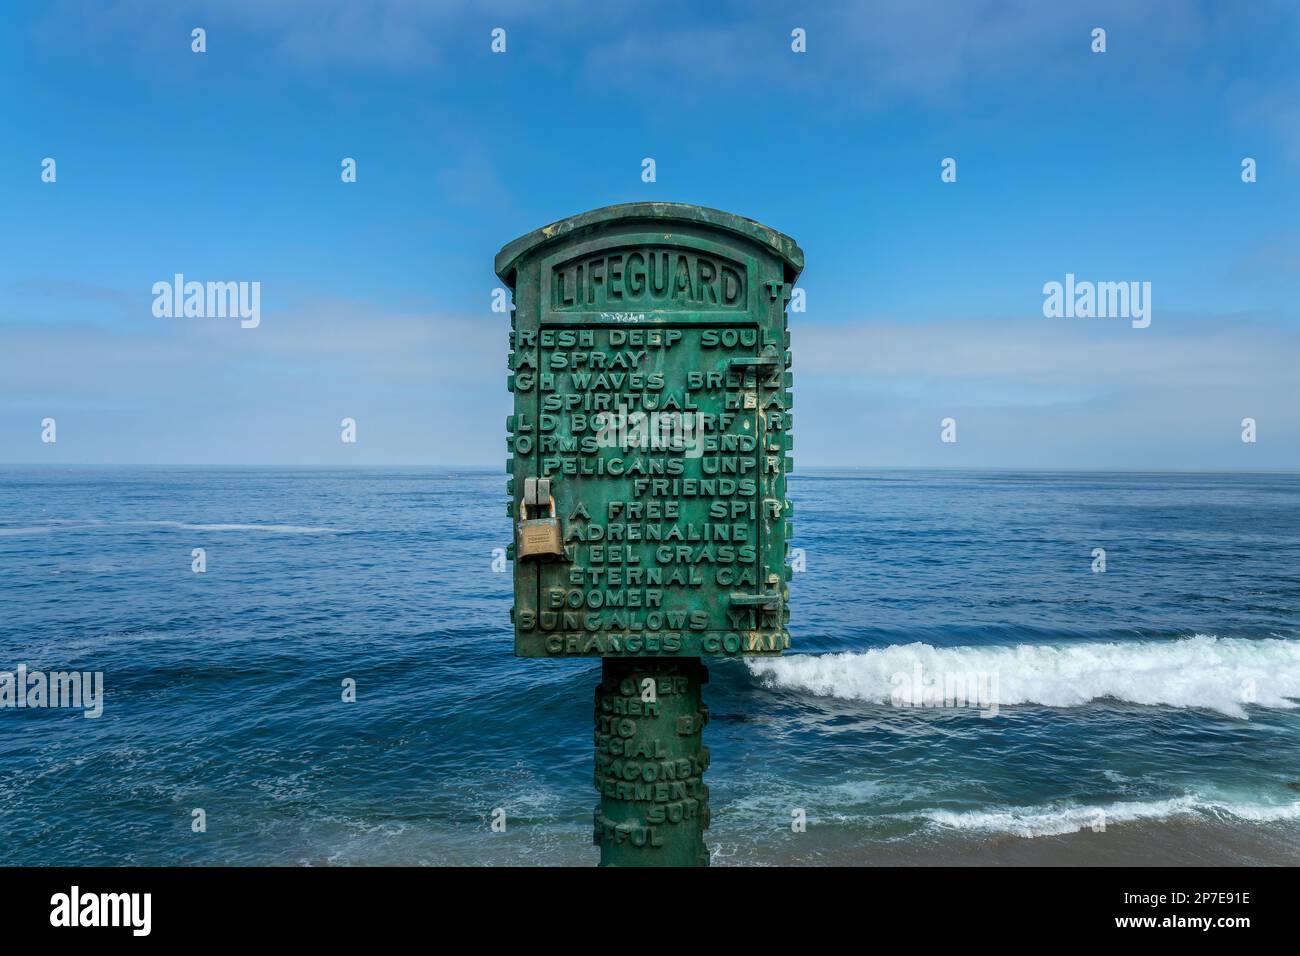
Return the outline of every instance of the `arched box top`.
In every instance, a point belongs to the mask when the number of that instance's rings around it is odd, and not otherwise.
[[[593,227],[609,223],[654,223],[656,229],[675,222],[708,227],[737,235],[773,252],[783,260],[789,273],[786,280],[793,283],[802,270],[804,262],[803,252],[793,239],[754,220],[710,208],[689,204],[658,202],[616,204],[596,209],[557,221],[525,235],[505,245],[495,257],[495,272],[513,289],[515,269],[520,259],[549,243],[558,244],[588,236]]]

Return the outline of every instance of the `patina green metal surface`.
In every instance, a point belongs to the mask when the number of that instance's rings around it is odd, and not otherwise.
[[[710,755],[701,742],[708,711],[701,701],[701,690],[709,675],[699,659],[605,658],[602,679],[595,692],[595,787],[601,798],[595,809],[593,842],[600,847],[602,866],[701,866],[709,864],[703,835],[709,824],[708,789],[702,780]]]
[[[708,815],[698,728],[703,722],[700,686],[708,677],[699,658],[779,653],[788,647],[788,500],[792,415],[789,339],[785,308],[804,261],[794,240],[751,220],[702,207],[667,203],[634,203],[594,210],[544,227],[505,246],[496,258],[496,271],[514,292],[510,362],[515,409],[509,420],[508,513],[514,518],[515,650],[520,657],[604,657],[602,685],[597,694],[597,788],[602,792],[594,829],[604,863],[689,865],[705,859],[702,835]],[[627,703],[633,678],[667,690],[649,709],[622,718],[636,745],[635,767],[601,746],[623,747],[607,723]]]
[[[508,244],[497,257],[497,271],[514,290],[511,368],[516,411],[509,421],[511,515],[518,519],[526,478],[550,479],[565,555],[560,559],[515,562],[515,651],[522,656],[728,656],[778,653],[788,646],[786,554],[791,406],[786,304],[803,258],[794,241],[751,220],[690,205],[648,203],[609,207],[562,220]]]

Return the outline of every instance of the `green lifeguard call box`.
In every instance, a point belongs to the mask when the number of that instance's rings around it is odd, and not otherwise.
[[[602,792],[595,833],[605,863],[701,863],[708,792],[700,780],[708,753],[698,743],[706,715],[698,689],[707,676],[700,658],[778,654],[789,646],[787,566],[792,405],[787,303],[803,264],[803,253],[792,239],[749,219],[697,206],[667,203],[632,203],[601,208],[550,224],[506,245],[496,257],[496,272],[514,292],[509,366],[515,413],[508,420],[510,514],[515,525],[513,617],[516,655],[527,657],[601,657],[605,675],[597,695],[597,789]]]

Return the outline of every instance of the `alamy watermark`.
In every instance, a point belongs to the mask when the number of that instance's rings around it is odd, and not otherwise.
[[[260,324],[260,281],[199,282],[185,280],[183,273],[176,273],[172,282],[160,281],[153,284],[153,315],[160,318],[183,317],[238,317],[242,328],[257,328]]]
[[[596,428],[596,446],[603,448],[609,448],[683,452],[685,458],[700,458],[703,453],[703,427],[699,416],[693,412],[632,410],[620,404],[613,412],[602,412],[594,415],[592,423]]]
[[[49,921],[51,926],[57,928],[102,927],[121,927],[131,929],[133,936],[140,937],[151,935],[151,893],[129,892],[82,892],[79,886],[73,884],[68,893],[57,893],[50,897],[51,910]]]
[[[1042,286],[1044,298],[1043,315],[1049,318],[1067,317],[1130,318],[1132,328],[1145,329],[1151,325],[1151,281],[1128,281],[1110,282],[1076,281],[1074,273],[1067,273],[1064,282],[1049,281]]]
[[[920,662],[916,662],[910,675],[900,671],[891,675],[890,681],[893,686],[890,697],[891,705],[902,708],[979,709],[981,718],[990,718],[998,716],[999,694],[999,672],[969,671],[965,672],[949,671],[925,673]]]
[[[101,717],[103,710],[103,672],[58,671],[54,672],[28,671],[26,664],[19,664],[15,672],[0,672],[0,708],[64,708],[84,710],[83,717],[90,719]]]

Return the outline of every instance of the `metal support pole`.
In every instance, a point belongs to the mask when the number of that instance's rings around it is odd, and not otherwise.
[[[710,755],[702,743],[702,730],[709,716],[701,700],[701,687],[708,679],[707,668],[699,658],[605,658],[602,662],[602,679],[595,692],[595,786],[601,797],[596,807],[593,842],[601,848],[601,866],[708,866],[709,859],[702,832],[709,826],[708,789],[702,780]]]

